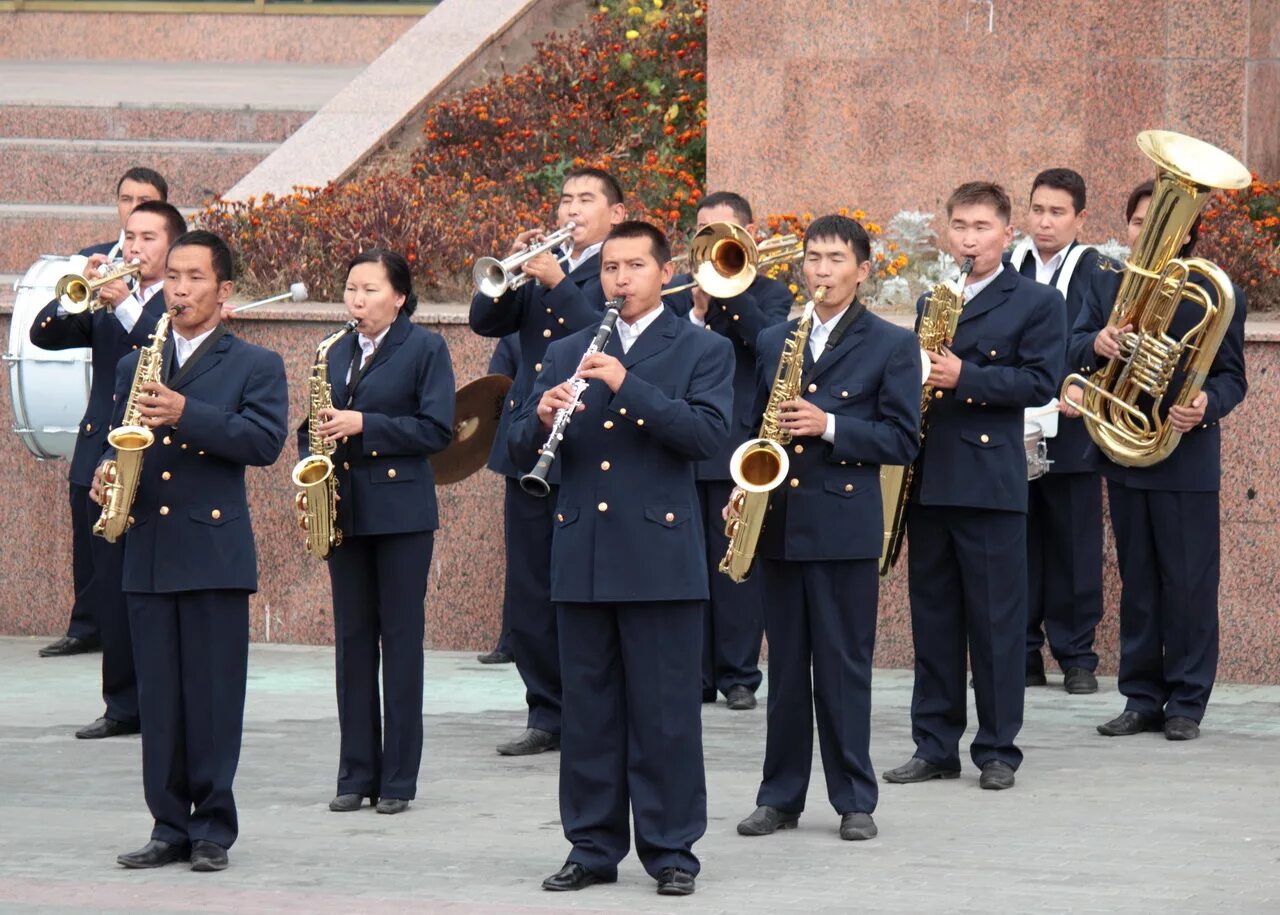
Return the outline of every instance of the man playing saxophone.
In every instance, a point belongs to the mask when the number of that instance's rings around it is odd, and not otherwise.
[[[148,844],[116,859],[127,868],[153,868],[189,858],[194,871],[222,870],[238,829],[232,785],[239,757],[247,668],[250,593],[257,589],[256,555],[245,488],[245,466],[270,466],[279,456],[286,436],[287,394],[283,362],[278,354],[239,340],[220,324],[222,306],[232,292],[232,254],[222,238],[202,230],[180,235],[168,252],[164,290],[171,317],[171,334],[158,359],[140,362],[140,352],[122,358],[117,370],[115,423],[136,414],[156,438],[146,452],[134,500],[125,508],[133,521],[125,534],[123,587],[127,597],[141,713],[144,794],[155,824]],[[101,464],[92,483],[95,502],[104,498]]]
[[[757,562],[770,650],[766,749],[757,809],[737,826],[741,835],[756,836],[795,826],[804,807],[812,763],[813,721],[816,710],[828,799],[841,818],[842,839],[871,839],[878,830],[872,818],[879,792],[869,757],[871,678],[878,600],[878,561],[883,540],[879,465],[910,464],[919,444],[920,363],[915,335],[868,312],[856,294],[871,270],[869,238],[863,226],[848,217],[833,215],[816,219],[805,236],[804,276],[810,291],[827,290],[814,312],[807,345],[792,358],[804,360],[799,395],[780,404],[779,426],[791,434],[786,478],[770,495],[770,509],[760,535]],[[756,418],[767,408],[787,339],[797,332],[797,320],[763,329],[757,341]]]

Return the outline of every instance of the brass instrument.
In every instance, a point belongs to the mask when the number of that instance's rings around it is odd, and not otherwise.
[[[473,280],[479,293],[496,299],[510,290],[517,289],[529,281],[530,277],[521,269],[526,263],[542,253],[553,250],[571,239],[576,224],[569,222],[565,226],[524,249],[502,260],[492,257],[481,257],[473,267]],[[567,260],[568,254],[560,256],[559,261]]]
[[[333,549],[342,543],[342,533],[337,524],[337,484],[332,457],[336,450],[336,443],[326,441],[317,430],[322,423],[321,413],[333,409],[332,388],[328,380],[328,352],[341,338],[355,329],[360,321],[352,319],[337,332],[325,338],[318,347],[309,381],[308,441],[309,455],[298,462],[291,472],[292,482],[300,488],[295,497],[299,525],[306,534],[305,551],[319,560],[327,559]]]
[[[664,295],[680,292],[697,286],[714,298],[731,298],[746,291],[760,271],[776,264],[797,259],[803,255],[803,242],[795,235],[783,236],[758,243],[741,226],[731,222],[709,223],[693,235],[688,255],[689,271],[693,278],[691,282],[662,291]]]
[[[1175,256],[1211,193],[1217,188],[1241,188],[1250,184],[1251,174],[1237,159],[1209,144],[1174,132],[1152,130],[1138,134],[1138,147],[1157,164],[1157,177],[1143,225],[1126,266],[1107,326],[1134,328],[1120,337],[1120,355],[1090,377],[1071,373],[1062,384],[1061,397],[1066,400],[1069,386],[1083,387],[1082,403],[1075,404],[1093,441],[1116,464],[1143,468],[1164,460],[1175,450],[1182,436],[1162,416],[1168,387],[1180,368],[1186,377],[1168,406],[1188,406],[1198,395],[1235,312],[1235,296],[1230,280],[1218,266],[1203,258],[1180,259]],[[1184,299],[1204,312],[1199,321],[1180,338],[1169,335],[1170,326]],[[1191,272],[1200,273],[1215,290],[1217,305],[1203,288],[1189,282]]]
[[[133,522],[130,512],[134,503],[142,469],[144,453],[154,442],[154,432],[142,424],[139,402],[144,384],[161,382],[163,349],[169,331],[170,312],[166,311],[158,321],[150,343],[139,352],[139,359],[120,425],[110,431],[107,436],[108,445],[116,451],[116,457],[104,462],[102,474],[103,493],[101,514],[93,526],[93,533],[112,543],[116,542]]]
[[[931,289],[925,302],[917,333],[919,345],[923,351],[939,353],[953,341],[964,305],[963,292],[966,280],[974,265],[973,257],[966,257],[962,263],[958,280],[939,283]],[[882,577],[887,575],[899,558],[905,535],[906,508],[916,463],[907,466],[881,465],[880,481],[884,518],[884,535],[879,573]],[[934,389],[925,382],[921,394],[921,442],[927,431],[926,414]]]
[[[717,569],[736,582],[744,582],[750,573],[772,490],[782,483],[789,469],[789,457],[784,447],[791,441],[791,433],[780,426],[780,408],[782,403],[798,399],[800,394],[805,351],[812,327],[814,311],[823,301],[828,289],[820,286],[805,307],[796,327],[785,340],[768,401],[765,407],[758,437],[742,443],[730,458],[730,473],[738,490],[730,502],[725,528],[729,546]]]
[[[136,259],[128,263],[121,262],[110,266],[104,264],[99,276],[91,279],[75,273],[66,274],[57,281],[54,290],[54,295],[65,312],[75,314],[109,308],[99,299],[98,292],[102,287],[112,282],[131,276],[136,278],[140,276],[140,265]]]

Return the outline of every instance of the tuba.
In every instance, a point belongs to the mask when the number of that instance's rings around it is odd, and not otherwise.
[[[292,482],[300,488],[295,497],[299,525],[306,534],[305,551],[319,560],[327,559],[333,548],[342,543],[342,532],[337,526],[337,484],[332,457],[336,450],[336,444],[324,440],[317,430],[322,421],[321,413],[333,407],[331,386],[327,379],[329,351],[341,338],[355,329],[360,321],[352,319],[341,330],[325,338],[318,347],[309,382],[308,443],[309,455],[301,459],[294,467],[291,474]]]
[[[964,304],[963,290],[966,280],[974,265],[973,257],[966,257],[962,264],[958,282],[944,281],[933,287],[926,298],[917,333],[921,350],[939,354],[954,338]],[[884,518],[884,536],[880,561],[880,575],[885,577],[898,561],[905,535],[906,508],[914,473],[915,463],[909,466],[881,465],[880,481]],[[927,428],[925,417],[934,388],[924,383],[921,395],[921,437],[922,441]]]
[[[158,321],[150,343],[140,351],[139,359],[120,425],[108,433],[107,442],[116,452],[116,458],[104,462],[102,473],[103,489],[102,512],[93,527],[93,533],[114,544],[134,520],[130,516],[140,478],[145,450],[154,443],[155,433],[143,425],[139,405],[143,384],[162,381],[163,349],[170,325],[170,315],[167,311]]]
[[[1120,355],[1088,378],[1074,372],[1064,380],[1060,394],[1065,401],[1069,386],[1083,387],[1082,403],[1076,404],[1092,440],[1109,459],[1122,466],[1147,467],[1166,459],[1176,448],[1182,436],[1165,420],[1163,407],[1175,372],[1184,372],[1184,381],[1167,406],[1188,406],[1198,395],[1235,312],[1235,296],[1230,280],[1219,267],[1206,259],[1174,257],[1214,189],[1247,187],[1252,177],[1246,168],[1232,156],[1207,143],[1175,132],[1152,130],[1138,134],[1138,147],[1157,164],[1157,177],[1145,220],[1125,269],[1108,325],[1134,328],[1120,337]],[[1204,313],[1194,326],[1179,338],[1169,334],[1170,326],[1183,300]],[[1192,272],[1202,275],[1214,291],[1215,297],[1189,281]]]
[[[812,327],[814,310],[825,299],[826,287],[819,287],[810,302],[806,305],[794,331],[785,340],[774,380],[764,412],[758,437],[741,443],[730,458],[730,474],[738,490],[729,504],[725,530],[730,545],[717,568],[739,584],[749,576],[768,506],[770,494],[784,479],[789,469],[789,458],[785,450],[792,434],[780,427],[780,404],[799,398],[805,351]]]
[[[697,286],[713,298],[732,298],[746,291],[760,271],[776,264],[797,259],[803,255],[803,242],[795,235],[780,236],[757,244],[745,229],[733,222],[709,223],[693,235],[688,253],[689,271],[693,278],[692,282],[662,291],[664,295],[677,293]]]

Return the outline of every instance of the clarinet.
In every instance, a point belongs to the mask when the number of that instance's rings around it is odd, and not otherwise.
[[[524,491],[532,496],[545,497],[550,493],[550,485],[547,480],[565,432],[589,383],[575,374],[570,380],[574,398],[569,406],[558,409],[554,417],[551,432],[541,448],[538,460],[534,468],[520,478],[519,484]],[[624,298],[616,298],[605,302],[605,315],[591,343],[580,360],[579,365],[588,357],[602,351],[610,338],[624,302]]]

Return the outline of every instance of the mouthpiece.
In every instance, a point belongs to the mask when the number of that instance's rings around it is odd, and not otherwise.
[[[961,266],[960,271],[962,275],[967,275],[972,272],[974,265],[974,257],[970,256],[966,256]]]

